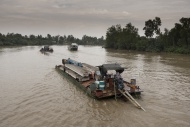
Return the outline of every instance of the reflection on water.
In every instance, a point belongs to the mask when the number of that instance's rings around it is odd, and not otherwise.
[[[119,126],[124,127],[128,126],[131,127],[141,126],[154,127],[164,126],[176,127],[180,126],[185,127],[190,127],[190,111],[189,107],[190,103],[190,57],[186,55],[159,53],[150,53],[113,50],[108,50],[98,46],[79,46],[79,50],[75,52],[69,51],[66,46],[52,46],[54,53],[41,54],[40,50],[41,46],[25,46],[23,47],[0,48],[0,102],[0,127],[45,127],[50,126],[54,127],[67,126],[86,126],[95,127],[99,126],[106,127],[106,126],[111,127]],[[70,58],[96,66],[105,63],[118,63],[125,67],[125,70],[122,75],[126,79],[136,78],[138,84],[144,91],[141,98],[136,100],[146,109],[146,113],[136,108],[128,101],[126,102],[121,99],[116,100],[114,99],[95,100],[91,98],[84,92],[67,79],[57,72],[54,68],[56,64],[61,64],[62,58]]]

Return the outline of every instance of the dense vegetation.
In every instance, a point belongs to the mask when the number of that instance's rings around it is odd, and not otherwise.
[[[149,51],[154,52],[173,52],[185,54],[190,54],[190,18],[182,18],[178,21],[181,23],[175,23],[174,27],[170,30],[169,30],[165,28],[163,34],[160,30],[161,23],[161,19],[159,17],[155,17],[155,19],[150,19],[146,21],[145,22],[145,26],[143,29],[145,32],[145,36],[139,36],[138,31],[138,29],[130,23],[126,24],[125,28],[121,28],[121,25],[114,25],[109,28],[108,29],[106,33],[106,39],[104,39],[103,35],[101,38],[93,37],[85,35],[80,39],[76,38],[72,35],[65,36],[56,35],[58,36],[52,36],[48,33],[46,37],[44,37],[41,35],[31,35],[27,36],[27,35],[23,36],[20,34],[9,33],[6,35],[4,35],[0,33],[0,46],[24,45],[48,45],[59,44],[59,45],[75,43],[82,45],[105,45],[106,48],[122,49],[127,50]]]
[[[4,35],[0,33],[0,46],[6,46],[23,45],[44,45],[63,44],[68,44],[75,43],[83,45],[102,45],[106,42],[105,41],[103,37],[103,36],[100,38],[87,36],[85,35],[80,39],[73,37],[73,35],[63,36],[58,36],[60,35],[54,36],[52,36],[49,34],[48,33],[46,37],[42,37],[42,35],[38,35],[38,36],[33,35],[27,36],[28,35],[23,36],[20,34],[9,33],[6,35]]]
[[[179,19],[180,23],[175,23],[175,27],[170,30],[169,30],[165,28],[164,33],[160,32],[161,20],[159,17],[155,17],[155,19],[151,20],[145,21],[145,26],[143,29],[145,32],[145,36],[140,37],[138,33],[138,29],[130,23],[129,23],[123,28],[122,29],[120,25],[112,26],[107,30],[106,37],[106,48],[122,49],[131,50],[146,51],[163,52],[161,51],[168,52],[173,52],[186,54],[190,54],[190,18],[183,18]],[[156,37],[152,38],[155,33]]]

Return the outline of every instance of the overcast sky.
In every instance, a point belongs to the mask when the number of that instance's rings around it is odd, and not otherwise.
[[[141,36],[144,35],[144,31],[142,30],[145,25],[145,21],[149,19],[154,19],[156,16],[161,18],[162,24],[162,31],[164,27],[170,29],[174,27],[174,23],[178,23],[180,18],[185,17],[190,17],[190,0],[0,0],[0,33],[4,34],[11,33],[19,33],[23,35],[28,35],[32,34],[36,35],[40,34],[44,36],[48,34],[54,35],[72,35],[75,37],[80,38],[84,35],[92,36],[97,37],[105,36],[107,29],[113,25],[121,24],[122,28],[127,24],[130,23],[139,29],[139,33]]]

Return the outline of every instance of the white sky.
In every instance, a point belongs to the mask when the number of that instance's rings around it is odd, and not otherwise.
[[[105,36],[107,29],[113,25],[119,24],[123,27],[130,22],[139,29],[139,33],[141,36],[144,35],[144,31],[142,30],[145,25],[145,21],[149,19],[154,19],[156,16],[161,18],[162,24],[162,31],[164,27],[170,29],[174,27],[174,23],[178,23],[180,18],[185,17],[190,17],[190,0],[0,0],[0,33],[4,34],[11,33],[19,33],[23,35],[28,35],[32,34],[36,35],[40,34],[44,36],[48,34],[54,35],[72,35],[75,37],[80,38],[84,35],[92,36],[97,37]]]

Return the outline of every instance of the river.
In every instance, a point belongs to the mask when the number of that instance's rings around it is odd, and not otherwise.
[[[66,46],[57,46],[55,45],[51,47],[54,49],[54,53],[47,53],[43,54],[39,51],[42,46],[5,47],[0,49],[0,127],[84,127],[162,127],[190,127],[190,56],[186,55],[159,53],[135,52],[130,51],[108,50],[98,46],[79,46],[79,50],[74,52],[68,50]],[[130,79],[135,78],[138,84],[144,91],[139,99],[137,99],[138,103],[147,111],[145,112],[137,108],[128,101],[124,101],[121,99],[117,99],[117,101],[113,98],[109,99],[97,100],[93,99],[67,79],[55,70],[55,65],[61,64],[63,58],[71,58],[81,62],[87,63],[95,66],[107,63],[117,63],[126,68],[122,75],[124,79],[130,81]]]

